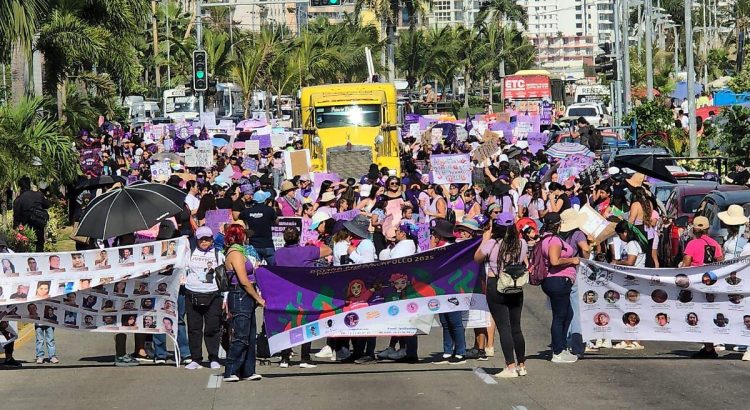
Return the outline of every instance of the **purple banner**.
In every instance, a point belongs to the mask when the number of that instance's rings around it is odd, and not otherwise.
[[[261,149],[268,148],[272,148],[271,135],[254,135],[256,134],[249,136],[249,140],[258,140],[259,142],[259,148]]]
[[[553,106],[549,101],[542,101],[541,105],[541,109],[540,124],[543,125],[548,125],[552,124],[552,120]]]
[[[319,268],[296,268],[269,266],[259,268],[254,275],[266,301],[264,315],[271,353],[322,338],[342,335],[359,336],[384,335],[384,330],[373,330],[377,326],[422,315],[477,309],[486,310],[483,277],[480,267],[472,258],[481,240],[477,239],[402,258],[366,264]]]
[[[230,209],[219,209],[213,210],[206,211],[205,220],[205,225],[209,227],[212,231],[215,236],[220,230],[220,229],[224,224],[233,222],[233,220]]]
[[[358,209],[354,209],[348,211],[337,213],[333,215],[332,216],[333,219],[337,221],[341,220],[345,221],[349,221],[352,220],[362,212],[362,211]]]

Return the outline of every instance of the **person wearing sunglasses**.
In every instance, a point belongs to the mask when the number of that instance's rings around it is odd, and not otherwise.
[[[190,348],[190,357],[194,360],[187,365],[186,369],[194,370],[202,368],[203,349],[202,342],[205,342],[211,369],[220,369],[218,354],[221,332],[221,320],[223,299],[214,280],[214,268],[224,263],[224,255],[215,248],[212,230],[205,225],[196,230],[197,248],[191,252],[185,287],[186,307],[188,330],[188,341]]]

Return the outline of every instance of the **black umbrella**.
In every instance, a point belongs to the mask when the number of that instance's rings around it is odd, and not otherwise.
[[[86,179],[80,182],[75,188],[77,190],[83,190],[96,188],[117,183],[125,184],[125,179],[119,176],[114,176],[105,175],[97,177]]]
[[[163,220],[182,211],[186,194],[182,191],[167,185],[152,183],[141,183],[110,191],[94,199],[88,206],[86,212],[82,217],[75,235],[101,239],[112,238],[141,230],[149,229]]]
[[[666,182],[677,183],[675,178],[666,167],[666,162],[671,158],[667,156],[650,153],[641,154],[621,155],[614,158],[613,165],[622,168],[629,168],[635,171],[643,174]]]

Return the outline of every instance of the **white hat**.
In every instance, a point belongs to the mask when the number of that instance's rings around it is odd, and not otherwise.
[[[323,203],[331,201],[336,199],[335,194],[331,192],[324,192],[322,196],[320,202]]]
[[[310,230],[316,230],[319,225],[323,222],[329,219],[331,219],[331,217],[328,213],[320,211],[318,211],[312,216],[311,221]]]
[[[727,225],[732,226],[743,225],[748,222],[749,218],[745,216],[743,208],[739,205],[734,204],[730,205],[727,211],[717,213],[719,218],[719,219]]]
[[[498,162],[500,163],[505,162],[509,162],[508,156],[506,154],[502,154],[498,156]]]
[[[573,208],[569,208],[562,212],[560,216],[562,223],[560,227],[560,232],[569,232],[579,228],[582,222],[581,214],[577,210]]]
[[[515,146],[521,149],[527,149],[529,146],[529,144],[527,140],[520,140],[516,142]]]

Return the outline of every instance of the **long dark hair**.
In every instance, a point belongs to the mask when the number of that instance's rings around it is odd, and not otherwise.
[[[520,256],[522,244],[515,224],[504,226],[493,224],[492,233],[492,238],[496,241],[502,241],[498,254],[496,263],[498,267],[504,266],[509,263],[516,263]]]

